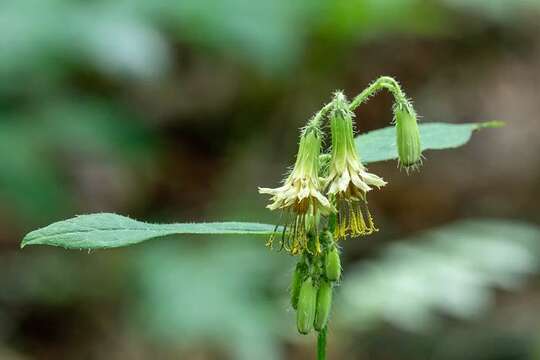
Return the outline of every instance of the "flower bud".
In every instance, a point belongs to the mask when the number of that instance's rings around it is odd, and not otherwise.
[[[398,153],[400,165],[407,168],[420,166],[422,158],[422,153],[420,139],[420,135],[416,115],[413,110],[405,106],[400,106],[395,111],[395,116]]]
[[[291,291],[291,304],[294,309],[297,309],[299,296],[302,284],[303,277],[303,273],[302,269],[300,265],[297,265],[293,273],[291,284],[290,293]]]
[[[317,291],[313,284],[312,278],[307,278],[303,283],[301,287],[298,301],[297,314],[297,328],[300,333],[305,335],[309,333],[313,327],[316,309]]]
[[[322,281],[319,288],[317,296],[316,313],[315,317],[314,328],[318,331],[322,330],[326,325],[328,321],[332,303],[332,285],[327,281]]]
[[[330,250],[327,254],[325,260],[325,270],[327,279],[331,281],[337,281],[340,279],[341,271],[341,265],[339,253],[335,245]]]

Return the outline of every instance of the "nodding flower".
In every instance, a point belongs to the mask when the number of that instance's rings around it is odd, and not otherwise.
[[[353,237],[370,234],[378,230],[375,225],[367,205],[367,193],[374,187],[379,188],[387,184],[382,178],[374,174],[368,172],[361,162],[354,140],[353,118],[354,114],[350,111],[347,100],[342,92],[336,92],[330,116],[332,139],[331,159],[329,166],[329,172],[325,182],[328,197],[335,202],[338,212],[334,236],[339,239],[349,235]]]
[[[394,107],[394,119],[396,127],[396,140],[398,151],[400,166],[408,172],[411,169],[417,169],[422,163],[422,153],[419,129],[417,121],[417,116],[409,101],[402,104],[396,104]]]
[[[266,207],[272,210],[282,210],[286,218],[282,234],[281,246],[293,255],[300,254],[305,251],[319,253],[320,249],[317,226],[320,215],[327,215],[335,210],[325,195],[321,192],[323,188],[322,181],[319,177],[319,156],[321,152],[321,133],[317,126],[308,126],[303,130],[300,140],[299,148],[294,168],[285,179],[282,186],[277,188],[259,188],[259,193],[271,195],[271,203]],[[272,245],[275,234],[270,239],[268,245]]]

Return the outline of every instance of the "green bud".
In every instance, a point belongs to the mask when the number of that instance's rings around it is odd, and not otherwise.
[[[295,269],[293,273],[291,284],[291,304],[294,309],[297,309],[299,296],[302,284],[303,276],[303,272],[301,267],[299,263]]]
[[[327,281],[322,281],[319,288],[317,296],[316,314],[315,317],[314,328],[318,331],[322,330],[327,324],[331,308],[332,302],[332,285]]]
[[[330,122],[332,141],[331,153],[330,172],[334,172],[340,174],[346,170],[350,162],[356,163],[360,163],[360,159],[357,150],[354,137],[353,119],[354,115],[349,108],[349,104],[344,94],[336,91],[333,102],[333,108],[330,117]]]
[[[327,254],[325,260],[325,270],[327,279],[331,281],[337,281],[340,279],[341,271],[341,264],[340,259],[339,252],[336,247],[337,246],[333,246]]]
[[[297,314],[297,328],[300,333],[305,335],[309,333],[312,329],[314,322],[316,308],[317,292],[316,288],[314,287],[312,279],[308,277],[303,283],[301,287],[298,301]]]
[[[420,135],[416,115],[413,110],[406,106],[400,106],[395,111],[395,116],[399,162],[404,168],[417,167],[421,164],[422,157],[422,153],[420,139]]]

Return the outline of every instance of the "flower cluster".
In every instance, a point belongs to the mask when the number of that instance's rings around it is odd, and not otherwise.
[[[362,162],[355,139],[354,118],[353,110],[378,91],[386,88],[394,95],[394,119],[396,126],[396,155],[401,166],[407,170],[420,166],[422,158],[419,130],[415,111],[396,81],[388,77],[380,77],[350,102],[341,92],[336,92],[331,102],[323,107],[308,123],[301,133],[296,161],[293,168],[283,181],[282,186],[275,188],[259,188],[259,193],[271,195],[268,209],[281,211],[285,219],[280,231],[276,230],[267,243],[272,247],[275,239],[281,233],[280,246],[292,255],[298,255],[298,261],[291,280],[291,305],[296,312],[298,333],[307,334],[314,329],[319,333],[319,339],[324,339],[329,318],[331,314],[332,294],[334,287],[338,285],[341,277],[341,265],[338,241],[345,238],[369,235],[378,230],[368,207],[367,194],[374,189],[379,189],[387,184],[381,177],[369,172]],[[323,123],[329,121],[331,143],[327,153],[323,151]]]
[[[366,194],[375,187],[380,188],[387,183],[377,175],[368,172],[361,162],[354,140],[353,114],[345,97],[341,92],[336,92],[329,113],[332,140],[329,163],[326,168],[320,165],[322,134],[318,121],[312,121],[302,132],[296,161],[293,169],[285,179],[282,186],[275,188],[259,188],[259,193],[271,195],[271,202],[267,207],[271,210],[282,210],[286,217],[282,233],[281,244],[284,249],[294,255],[306,252],[320,254],[320,244],[318,232],[320,217],[334,214],[337,222],[334,231],[334,236],[338,239],[351,235],[353,237],[370,234],[377,230],[367,205]],[[269,245],[273,243],[275,235],[270,238]]]

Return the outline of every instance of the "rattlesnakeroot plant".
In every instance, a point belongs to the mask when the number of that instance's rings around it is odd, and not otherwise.
[[[363,92],[350,103],[341,91],[335,93],[332,101],[314,116],[300,132],[299,146],[294,167],[284,180],[282,186],[275,188],[259,188],[259,193],[271,195],[267,208],[273,211],[281,211],[284,221],[281,229],[270,236],[267,245],[285,251],[298,258],[290,286],[292,308],[296,311],[296,323],[299,334],[309,334],[313,329],[325,335],[331,307],[333,289],[341,277],[341,268],[339,241],[348,237],[357,238],[379,231],[368,206],[368,193],[375,189],[380,189],[388,183],[380,177],[368,171],[361,161],[361,156],[355,143],[354,115],[353,110],[379,87],[372,85],[369,92]],[[394,120],[396,128],[396,140],[400,165],[406,169],[418,168],[422,160],[420,137],[416,113],[396,81],[385,76],[374,83],[382,87],[389,87],[394,95]],[[322,146],[326,128],[330,131],[331,144],[328,151],[324,152]]]
[[[281,213],[281,223],[277,225],[241,222],[153,224],[137,221],[121,215],[106,213],[88,214],[57,222],[27,234],[20,245],[46,245],[59,246],[69,249],[105,249],[131,245],[163,236],[184,234],[255,235],[267,236],[267,247],[288,253],[297,259],[290,285],[290,305],[296,312],[296,326],[300,334],[318,333],[317,359],[325,359],[326,337],[334,290],[342,276],[340,244],[343,239],[367,236],[379,231],[368,205],[368,192],[386,187],[387,183],[382,177],[369,171],[365,165],[372,162],[397,159],[400,167],[406,170],[419,169],[423,159],[422,150],[454,148],[465,144],[470,138],[473,131],[484,128],[501,126],[500,122],[458,124],[426,123],[419,126],[412,102],[406,97],[399,84],[392,77],[382,76],[350,101],[339,91],[334,93],[332,100],[318,111],[300,131],[298,152],[292,169],[278,188],[259,188],[259,193],[270,196],[267,208]],[[393,95],[393,126],[377,130],[355,137],[354,110],[383,88]]]

